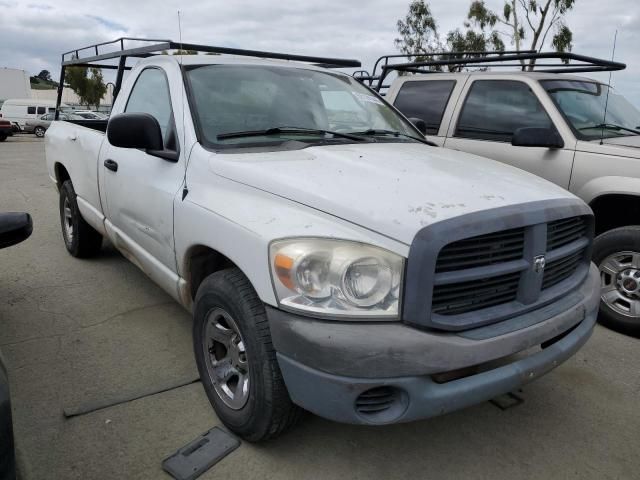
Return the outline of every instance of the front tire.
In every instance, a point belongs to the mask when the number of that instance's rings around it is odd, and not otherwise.
[[[5,142],[7,138],[7,135],[5,134],[0,134],[0,142]]]
[[[43,138],[45,134],[45,130],[43,127],[37,126],[39,127],[35,127],[34,132],[35,135],[40,138]]]
[[[79,258],[88,258],[96,255],[100,252],[102,244],[102,235],[94,229],[83,219],[78,207],[76,196],[73,186],[70,180],[66,180],[62,185],[60,192],[59,207],[62,232],[64,242],[68,252],[73,256]]]
[[[593,260],[600,270],[602,285],[600,310],[598,320],[602,324],[618,332],[640,337],[640,226],[627,226],[608,231],[595,238]]]
[[[195,357],[204,389],[218,417],[231,431],[246,440],[254,442],[263,441],[279,435],[294,425],[300,417],[301,409],[291,402],[278,365],[264,306],[248,280],[239,269],[233,268],[214,273],[206,278],[199,287],[195,300],[194,311],[193,336]]]

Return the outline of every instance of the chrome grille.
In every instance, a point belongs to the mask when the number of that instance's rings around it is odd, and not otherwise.
[[[441,250],[436,267],[436,273],[459,270],[494,264],[522,258],[524,245],[524,227],[487,234],[457,241],[447,245]]]

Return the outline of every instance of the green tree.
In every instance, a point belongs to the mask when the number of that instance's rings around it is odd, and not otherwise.
[[[42,70],[36,77],[42,80],[47,82],[51,82],[52,81],[50,73],[48,70]]]
[[[73,66],[67,68],[65,72],[65,79],[68,85],[78,96],[81,104],[89,106],[94,106],[98,109],[101,101],[107,90],[101,70],[93,67],[93,68]]]
[[[413,0],[409,6],[409,10],[405,18],[397,22],[397,27],[400,37],[395,40],[395,45],[402,53],[411,54],[418,54],[412,59],[418,62],[427,58],[419,54],[432,53],[445,50],[452,53],[429,58],[435,60],[448,60],[466,57],[470,55],[456,54],[455,52],[469,51],[504,50],[504,44],[499,35],[476,28],[470,22],[465,23],[465,32],[458,29],[448,32],[445,45],[440,39],[437,24],[427,3],[423,0]],[[447,69],[451,71],[459,70],[460,65],[448,65]],[[433,70],[442,70],[442,67],[432,67]]]
[[[483,31],[490,29],[492,34],[508,38],[517,51],[525,49],[542,50],[550,37],[552,47],[558,52],[572,51],[573,33],[565,22],[565,14],[575,7],[575,0],[505,0],[502,12],[497,13],[487,8],[483,0],[474,0],[469,7],[468,20],[469,27],[476,27]],[[529,61],[530,68],[536,63],[533,59]],[[505,28],[507,30],[500,30],[496,27]],[[531,41],[525,46],[527,40]]]
[[[417,54],[415,60],[419,61],[423,59],[419,54],[430,53],[436,52],[442,48],[438,32],[437,24],[431,12],[429,5],[423,0],[412,0],[409,6],[409,10],[403,21],[398,19],[397,26],[399,37],[394,42],[396,47],[403,53],[408,54]]]

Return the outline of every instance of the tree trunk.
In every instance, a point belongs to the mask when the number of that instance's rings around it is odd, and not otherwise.
[[[536,50],[537,44],[545,23],[548,12],[551,5],[552,0],[547,0],[545,7],[541,11],[541,16],[540,21],[538,26],[534,32],[534,34],[531,46],[531,50]],[[529,71],[532,71],[535,64],[535,59],[531,59],[529,62]]]

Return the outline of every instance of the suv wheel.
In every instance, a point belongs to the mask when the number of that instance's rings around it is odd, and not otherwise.
[[[207,277],[198,288],[194,308],[193,338],[196,361],[204,389],[218,417],[234,433],[249,441],[261,441],[277,436],[295,424],[302,410],[292,403],[282,377],[271,340],[268,322],[264,307],[248,280],[239,269],[233,268],[217,272]]]
[[[101,248],[102,242],[102,238],[101,234],[91,227],[82,217],[77,204],[76,195],[72,184],[70,180],[66,180],[63,184],[60,190],[59,208],[62,232],[65,245],[68,251],[72,256],[80,258],[86,258],[94,256],[98,254]]]
[[[45,129],[43,127],[37,126],[34,130],[35,135],[40,138],[44,137],[45,133]]]
[[[631,335],[640,336],[640,226],[629,226],[615,229],[604,233],[597,237],[594,243],[593,261],[597,264],[601,275],[601,305],[598,319],[600,323],[617,331]]]

